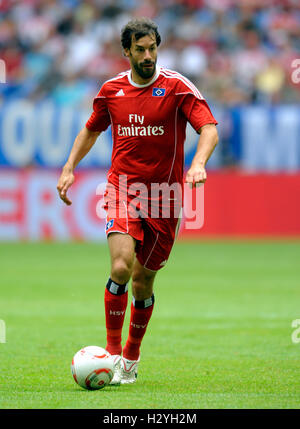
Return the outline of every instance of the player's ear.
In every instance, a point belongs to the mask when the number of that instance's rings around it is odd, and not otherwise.
[[[125,56],[129,58],[130,54],[130,49],[129,48],[125,48],[123,51]]]

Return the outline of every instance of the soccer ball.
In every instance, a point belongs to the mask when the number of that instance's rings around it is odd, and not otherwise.
[[[96,346],[89,346],[81,349],[73,356],[71,367],[72,374],[75,382],[85,389],[94,390],[101,389],[110,383],[114,374],[114,365],[110,354],[104,348]]]

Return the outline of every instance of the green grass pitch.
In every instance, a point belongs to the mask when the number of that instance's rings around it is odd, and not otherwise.
[[[73,355],[83,346],[92,345],[106,346],[103,297],[110,266],[107,244],[88,243],[4,243],[0,245],[1,265],[0,288],[0,318],[6,322],[6,343],[0,343],[0,408],[97,408],[102,409],[177,408],[300,408],[300,343],[292,343],[292,321],[300,318],[300,243],[296,241],[227,241],[177,242],[167,265],[157,275],[155,287],[155,309],[142,345],[138,380],[134,385],[105,388],[99,391],[86,391],[76,385],[71,375],[70,366]],[[129,315],[127,311],[123,334],[123,342],[127,338]]]

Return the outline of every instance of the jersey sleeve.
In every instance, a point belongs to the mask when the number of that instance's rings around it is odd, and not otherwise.
[[[201,99],[194,95],[190,93],[185,96],[181,104],[180,108],[183,114],[194,129],[198,132],[201,127],[207,124],[213,124],[217,125],[218,123],[214,117],[205,99]]]
[[[111,122],[106,102],[106,98],[104,94],[103,86],[98,94],[94,99],[93,104],[93,112],[88,120],[85,125],[90,131],[96,131],[101,132],[107,129]]]

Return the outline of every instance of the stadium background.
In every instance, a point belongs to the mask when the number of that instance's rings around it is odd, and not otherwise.
[[[119,37],[121,27],[133,16],[149,16],[158,23],[163,42],[159,50],[158,64],[177,70],[192,80],[207,99],[219,123],[220,143],[208,164],[209,179],[205,188],[204,226],[196,235],[200,236],[233,235],[300,235],[299,175],[300,165],[300,82],[300,74],[292,63],[300,57],[300,7],[298,2],[290,0],[236,1],[227,0],[213,1],[135,1],[67,0],[59,2],[27,0],[23,1],[2,1],[0,5],[0,56],[6,66],[6,82],[0,85],[1,106],[0,111],[0,240],[39,239],[104,239],[103,221],[95,216],[95,205],[100,198],[94,194],[97,184],[105,182],[105,174],[110,164],[111,144],[111,130],[103,134],[89,155],[79,166],[77,180],[70,194],[75,202],[72,209],[66,207],[57,199],[56,186],[59,170],[66,160],[75,136],[88,118],[92,108],[92,101],[104,81],[128,67],[128,61],[122,56]],[[197,134],[189,127],[186,142],[186,165],[190,164],[197,141]],[[188,235],[183,221],[180,236]]]
[[[0,246],[1,264],[0,287],[0,344],[0,369],[0,408],[299,408],[299,327],[300,147],[300,71],[300,5],[298,0],[88,0],[83,2],[75,0],[1,0],[0,5],[0,188]],[[148,16],[158,23],[163,41],[159,51],[158,63],[182,73],[191,79],[207,99],[219,123],[220,142],[208,164],[208,180],[204,187],[204,227],[198,230],[188,230],[184,219],[179,236],[166,267],[160,271],[156,281],[156,306],[143,344],[138,383],[119,390],[104,389],[100,394],[80,390],[71,377],[70,364],[73,354],[83,346],[94,344],[105,346],[105,324],[102,297],[109,269],[109,254],[104,238],[104,223],[96,216],[97,184],[103,183],[110,162],[111,144],[110,130],[102,136],[77,170],[76,181],[70,192],[74,204],[69,208],[59,200],[56,189],[58,177],[76,135],[89,116],[93,98],[104,81],[129,66],[121,53],[119,35],[121,27],[133,16]],[[191,162],[197,141],[196,133],[188,127],[186,146],[186,166]],[[125,323],[127,331],[129,314],[127,310]]]

